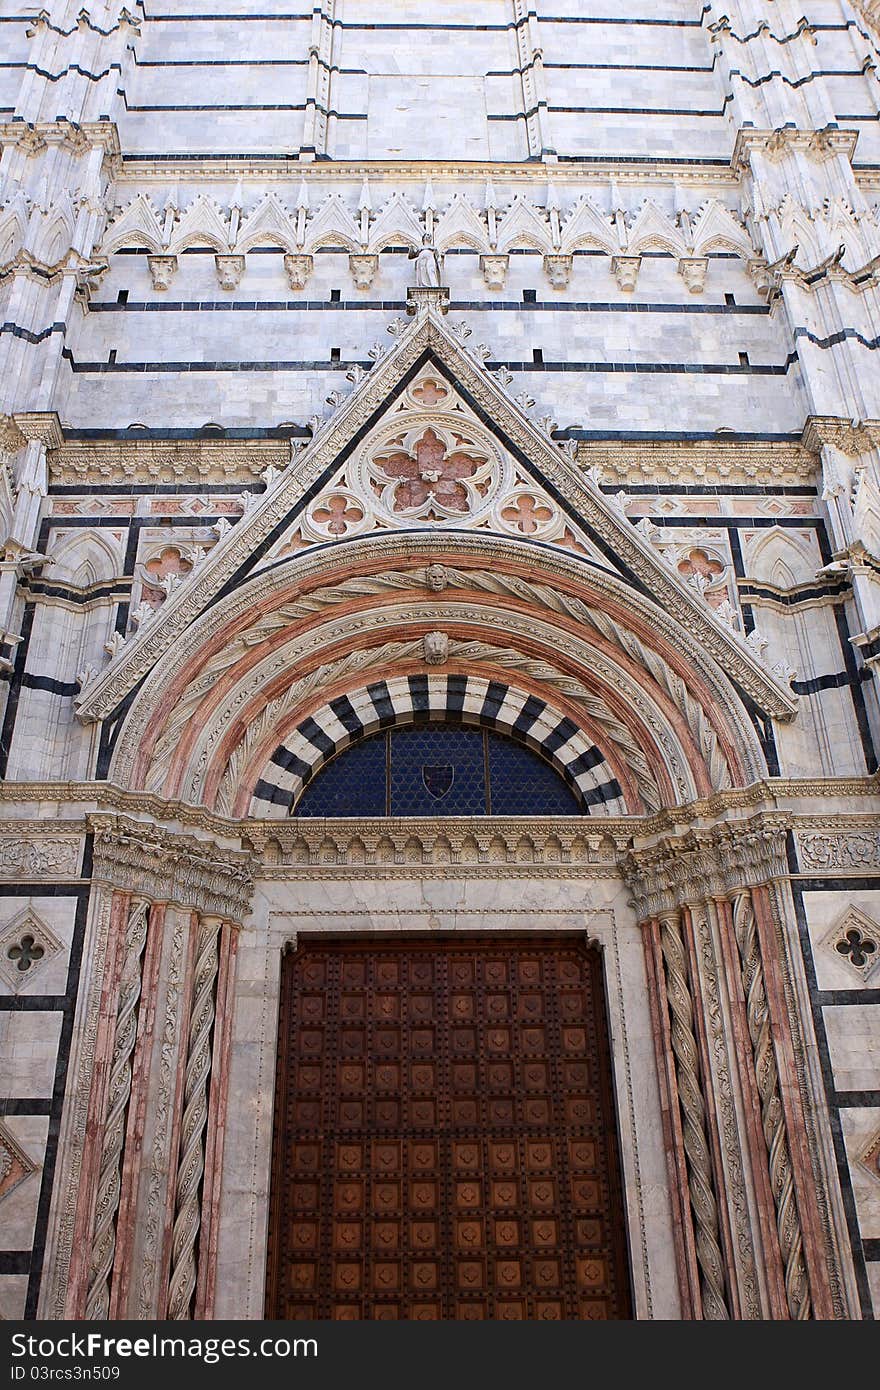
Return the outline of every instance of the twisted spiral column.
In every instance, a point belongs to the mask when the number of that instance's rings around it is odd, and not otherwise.
[[[798,1320],[812,1318],[809,1282],[803,1255],[803,1239],[795,1193],[791,1159],[780,1092],[779,1076],[773,1047],[763,968],[754,909],[750,892],[746,891],[737,895],[733,903],[734,932],[740,959],[755,1077],[760,1100],[762,1128],[768,1152],[769,1175],[775,1206],[777,1231],[783,1259],[786,1296],[791,1317]]]
[[[177,1174],[167,1317],[170,1321],[190,1319],[197,1277],[197,1243],[201,1220],[200,1187],[204,1171],[209,1085],[212,1061],[212,1039],[215,1014],[215,988],[219,965],[219,939],[221,919],[204,916],[200,922],[196,950],[184,1088],[184,1103]]]
[[[683,1141],[689,1181],[689,1197],[694,1219],[694,1238],[701,1279],[701,1288],[704,1316],[709,1320],[727,1320],[729,1316],[725,1292],[724,1265],[721,1247],[717,1204],[715,1199],[705,1111],[699,1076],[699,1057],[693,1027],[693,1006],[687,979],[687,960],[677,914],[661,918],[660,941],[665,970],[671,1039],[682,1120]]]
[[[109,1313],[110,1283],[116,1247],[116,1218],[120,1199],[122,1158],[132,1076],[132,1059],[137,1036],[138,1010],[142,986],[142,959],[147,939],[150,902],[144,898],[134,898],[130,904],[125,928],[124,955],[120,983],[109,1084],[108,1107],[104,1130],[93,1231],[89,1279],[85,1315],[87,1319],[106,1319]]]

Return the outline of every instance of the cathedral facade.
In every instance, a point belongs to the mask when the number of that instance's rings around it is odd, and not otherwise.
[[[863,1319],[880,1312],[880,709],[880,8],[875,0],[643,0],[625,8],[595,0],[314,0],[185,0],[181,4],[0,0],[0,719],[0,1314],[7,1319]]]

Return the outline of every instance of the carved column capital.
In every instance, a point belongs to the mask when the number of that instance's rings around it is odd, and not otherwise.
[[[93,877],[123,891],[147,895],[155,901],[169,902],[239,925],[248,912],[253,886],[251,854],[239,849],[219,847],[211,841],[177,833],[151,823],[119,815],[97,813],[88,817],[88,826],[94,837]]]
[[[683,835],[666,835],[646,847],[633,847],[623,852],[618,862],[635,899],[638,921],[668,915],[684,904],[703,902],[710,898],[725,899],[746,888],[787,876],[784,830],[753,821],[738,821],[688,831]]]

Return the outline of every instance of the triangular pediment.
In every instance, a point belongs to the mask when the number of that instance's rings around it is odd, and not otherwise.
[[[575,513],[528,460],[520,463],[498,427],[486,425],[461,391],[448,367],[431,354],[413,375],[395,391],[373,427],[257,561],[259,571],[311,547],[397,530],[490,533],[570,550],[608,573],[623,577],[611,554],[596,543]]]
[[[81,719],[108,718],[200,613],[268,566],[287,563],[297,549],[344,542],[369,530],[484,530],[514,536],[530,547],[560,546],[654,601],[690,633],[764,713],[787,719],[796,711],[795,697],[765,666],[749,643],[720,620],[645,535],[550,436],[551,421],[534,421],[528,413],[533,401],[509,396],[505,375],[485,368],[486,349],[468,347],[469,330],[443,318],[442,291],[414,292],[414,317],[390,325],[395,341],[368,372],[357,373],[350,395],[332,402],[331,417],[313,421],[313,437],[282,472],[269,474],[265,492],[251,502],[239,522],[226,530],[212,550],[82,692],[77,704]]]

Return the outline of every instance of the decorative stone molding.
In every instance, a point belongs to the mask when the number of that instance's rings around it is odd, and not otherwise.
[[[8,822],[0,839],[0,878],[24,881],[50,882],[79,876],[81,845],[81,837],[46,836],[44,823]]]
[[[859,1155],[859,1163],[875,1182],[880,1182],[880,1130],[878,1130],[866,1147],[863,1148]]]
[[[366,289],[370,288],[378,270],[379,258],[377,254],[349,254],[349,268],[357,289]]]
[[[247,852],[175,833],[157,825],[120,816],[95,813],[86,818],[94,837],[93,878],[130,893],[149,895],[154,901],[173,903],[198,911],[219,915],[239,924],[249,911],[252,888],[252,858]]]
[[[284,267],[290,289],[295,291],[304,289],[313,271],[313,258],[311,254],[297,253],[289,253],[284,255]]]
[[[43,920],[28,906],[0,928],[0,977],[15,994],[40,976],[48,963],[64,949],[61,943]]]
[[[736,485],[763,484],[770,473],[781,486],[811,485],[816,482],[818,443],[805,433],[804,445],[775,442],[728,441],[722,435],[712,442],[631,441],[566,439],[578,468],[585,472],[594,471],[598,482],[612,486],[656,482],[658,475],[678,484]],[[269,465],[282,469],[290,462],[292,439],[266,439],[247,441],[216,439],[167,440],[133,436],[128,440],[64,440],[60,432],[48,458],[51,484],[83,484],[90,480],[105,482],[144,481],[191,482],[196,497],[203,483],[229,482],[231,487],[258,479]]]
[[[246,261],[244,255],[226,254],[216,254],[214,258],[218,281],[220,288],[224,290],[233,291],[238,288],[244,273]]]
[[[801,870],[836,874],[876,872],[880,859],[880,828],[866,826],[863,831],[829,831],[807,833],[797,830],[798,861]]]
[[[569,284],[573,268],[573,254],[547,253],[543,259],[544,270],[553,288],[563,289]]]
[[[628,293],[635,290],[641,265],[641,256],[618,255],[611,258],[611,269],[617,285],[621,292]]]
[[[423,818],[390,818],[300,819],[246,823],[243,840],[262,861],[261,873],[298,876],[370,874],[440,878],[451,875],[464,877],[579,876],[599,873],[617,876],[617,836],[577,818],[495,817],[485,821],[468,817],[444,817],[442,827]]]
[[[155,254],[147,256],[147,261],[153,289],[157,291],[164,291],[168,289],[172,279],[177,272],[178,262],[176,255],[162,254]]]
[[[675,910],[684,903],[702,902],[711,897],[727,898],[748,887],[787,877],[788,869],[785,851],[785,835],[780,829],[751,822],[727,822],[710,827],[690,830],[680,836],[665,838],[646,848],[634,848],[622,855],[621,866],[632,892],[639,921],[645,921]]]
[[[793,152],[801,153],[818,162],[841,156],[851,163],[858,137],[858,131],[829,127],[819,131],[803,130],[788,125],[777,130],[741,129],[737,134],[731,164],[735,172],[749,170],[754,153],[762,154],[772,161],[778,161]]]
[[[211,439],[175,440],[141,439],[134,436],[128,441],[71,441],[60,443],[49,456],[50,482],[89,486],[86,480],[142,482],[147,479],[172,483],[191,480],[194,495],[198,496],[202,483],[228,482],[232,492],[234,485],[258,480],[269,465],[283,470],[290,462],[292,445],[289,439],[249,440],[246,446],[239,441]],[[222,499],[213,499],[210,508],[215,509]]]
[[[509,254],[482,254],[480,258],[480,267],[487,290],[500,290],[504,288],[507,276],[509,264]]]
[[[681,257],[678,262],[678,273],[682,278],[689,292],[693,294],[699,294],[704,291],[708,266],[708,257]]]
[[[367,177],[375,179],[377,170],[334,161],[301,168],[300,195],[292,208],[281,170],[256,158],[238,166],[250,187],[225,209],[201,190],[171,225],[143,189],[143,182],[167,180],[159,160],[140,165],[132,199],[118,210],[103,236],[103,255],[136,244],[176,254],[197,240],[241,254],[268,238],[287,253],[311,255],[321,249],[378,257],[394,237],[418,248],[427,234],[442,253],[457,247],[493,261],[524,242],[559,267],[545,266],[548,276],[570,274],[570,257],[587,243],[611,256],[652,246],[676,256],[705,254],[720,244],[746,259],[755,249],[736,202],[736,180],[730,171],[701,169],[700,181],[711,193],[695,191],[692,211],[667,209],[664,201],[644,196],[644,183],[667,183],[680,175],[680,166],[668,165],[665,177],[650,163],[606,167],[609,190],[583,192],[583,175],[555,164],[552,186],[546,183],[546,164],[485,168],[481,181],[477,166],[435,166],[435,176],[464,186],[441,212],[424,202],[420,211],[396,188],[377,211],[372,208]],[[424,183],[424,165],[384,165],[382,182]],[[503,208],[485,191],[487,174],[514,186],[513,199]],[[565,213],[561,211],[557,188],[575,182],[576,196]],[[632,187],[628,208],[610,212],[605,203]],[[200,177],[210,181],[215,161],[207,155],[200,164]],[[350,185],[356,178],[367,190],[358,197]],[[537,170],[543,170],[542,188],[534,187]],[[125,178],[115,183],[118,194],[128,187]],[[312,211],[309,187],[319,199]],[[688,236],[682,235],[681,219],[686,221]],[[242,217],[241,200],[251,205]]]

